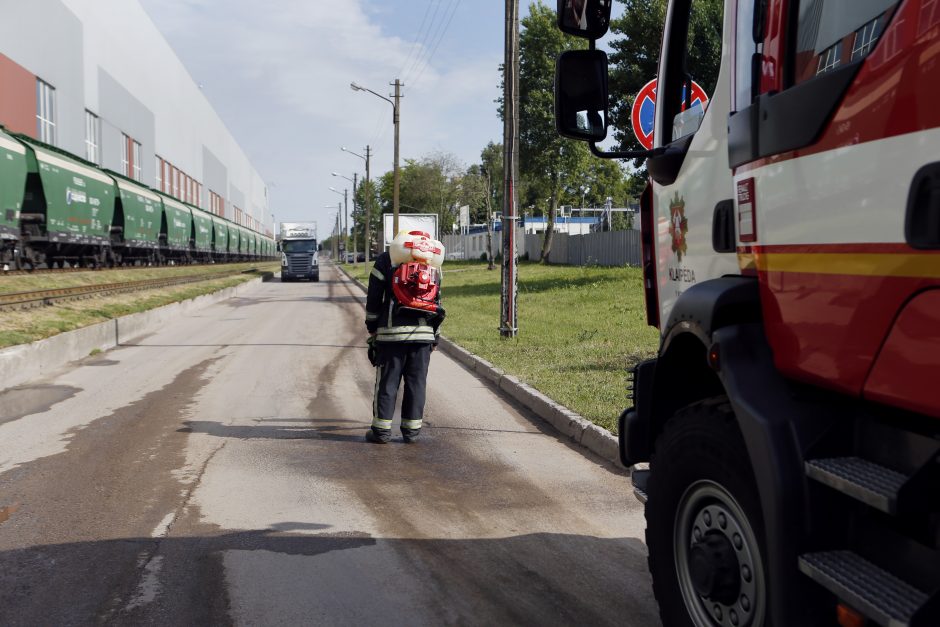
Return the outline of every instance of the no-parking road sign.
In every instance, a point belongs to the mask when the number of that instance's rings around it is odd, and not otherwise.
[[[657,79],[652,79],[638,93],[633,105],[631,115],[634,133],[641,145],[648,150],[653,149],[653,136],[655,121],[655,110]],[[698,84],[692,81],[691,103],[693,107],[700,103],[703,108],[708,104],[708,96]]]

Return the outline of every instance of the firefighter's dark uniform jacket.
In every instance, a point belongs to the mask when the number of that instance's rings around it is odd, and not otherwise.
[[[380,343],[408,343],[437,344],[439,332],[439,318],[434,314],[399,308],[391,288],[392,275],[395,269],[391,263],[390,255],[386,251],[377,257],[369,279],[368,293],[366,307],[366,325],[370,333],[376,333],[376,341]],[[436,302],[440,305],[440,291]]]
[[[369,332],[376,334],[376,379],[373,409],[372,431],[386,434],[390,432],[399,386],[404,377],[405,387],[402,402],[402,431],[413,435],[421,429],[426,395],[426,379],[432,347],[437,344],[441,317],[434,314],[400,307],[391,288],[392,275],[396,268],[392,266],[390,256],[386,251],[377,257],[370,275],[366,308],[366,325]],[[436,302],[440,305],[440,291]]]

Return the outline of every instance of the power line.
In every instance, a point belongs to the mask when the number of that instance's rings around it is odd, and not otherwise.
[[[404,73],[405,67],[408,66],[412,56],[418,48],[418,40],[420,37],[426,23],[432,4],[434,4],[434,0],[429,0],[420,26],[413,40],[411,48],[398,74],[401,77]],[[442,0],[438,0],[439,3]]]
[[[430,54],[428,55],[425,63],[421,70],[415,79],[411,81],[412,87],[418,82],[427,68],[430,64],[452,21],[459,7],[461,0],[455,0],[450,14],[445,24],[431,50]]]
[[[422,55],[420,49],[425,46],[432,31],[435,27],[435,22],[441,6],[443,5],[444,0],[437,0],[437,3],[435,4],[434,11],[428,24],[428,27],[421,42],[417,47],[418,51],[413,60],[410,66],[406,72],[401,75],[406,79],[406,75],[412,74],[415,68],[420,62]]]

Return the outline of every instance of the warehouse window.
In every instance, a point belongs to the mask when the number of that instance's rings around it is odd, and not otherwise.
[[[142,178],[141,173],[141,145],[128,135],[122,133],[122,174],[139,182]]]
[[[85,139],[86,151],[86,160],[96,164],[100,164],[100,154],[99,150],[100,142],[100,121],[97,115],[87,110],[86,111],[86,135]]]
[[[130,176],[131,166],[130,162],[131,158],[131,152],[129,147],[130,139],[127,135],[122,135],[122,174],[125,176]]]
[[[209,189],[210,205],[210,212],[221,217],[224,215],[224,202],[221,196],[210,190]],[[236,215],[236,223],[239,210],[235,207]]]
[[[141,144],[132,140],[132,178],[138,181],[142,181],[141,154]]]
[[[56,129],[55,116],[56,111],[55,102],[55,88],[40,79],[37,79],[37,134],[40,141],[50,144],[55,144],[56,140]]]

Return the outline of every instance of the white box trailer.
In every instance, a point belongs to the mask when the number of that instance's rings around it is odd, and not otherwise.
[[[422,231],[428,233],[432,239],[440,239],[438,227],[438,216],[435,214],[399,214],[399,226],[398,230],[415,231]],[[396,234],[393,230],[393,214],[383,214],[384,240],[384,249],[387,249]]]

